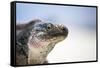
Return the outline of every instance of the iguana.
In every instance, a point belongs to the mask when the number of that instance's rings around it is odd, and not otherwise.
[[[25,24],[17,24],[16,27],[17,34],[16,35],[16,65],[21,65],[36,64],[43,64],[48,63],[46,59],[51,50],[54,48],[55,44],[63,40],[67,37],[68,33],[68,29],[64,26],[62,25],[58,25],[50,23],[44,22],[40,20],[33,20]]]

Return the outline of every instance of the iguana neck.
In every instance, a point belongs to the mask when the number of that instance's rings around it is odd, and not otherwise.
[[[47,56],[52,49],[54,48],[54,44],[43,42],[42,42],[38,40],[35,39],[30,42],[28,42],[29,51],[28,56],[28,64],[43,64],[46,60]]]

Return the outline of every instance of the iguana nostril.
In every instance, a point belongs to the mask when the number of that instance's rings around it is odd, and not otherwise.
[[[62,29],[64,32],[68,32],[68,29],[66,27],[62,27]]]
[[[65,27],[62,28],[63,34],[65,34],[67,37],[68,33],[68,29]]]

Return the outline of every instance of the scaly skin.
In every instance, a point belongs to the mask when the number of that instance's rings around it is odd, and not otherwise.
[[[46,58],[49,53],[51,52],[55,45],[57,43],[63,40],[67,37],[68,33],[68,29],[65,26],[61,25],[57,25],[49,23],[42,22],[41,20],[34,20],[26,24],[20,24],[16,26],[17,32],[17,36],[16,34],[17,39],[16,46],[16,64],[19,65],[35,64],[42,64],[47,63],[47,62]]]

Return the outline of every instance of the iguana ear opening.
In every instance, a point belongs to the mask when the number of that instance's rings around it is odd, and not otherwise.
[[[35,23],[40,22],[42,21],[38,19],[34,19],[36,20],[33,20],[27,23],[23,24],[16,24],[16,30],[21,30],[26,29],[34,25]]]

